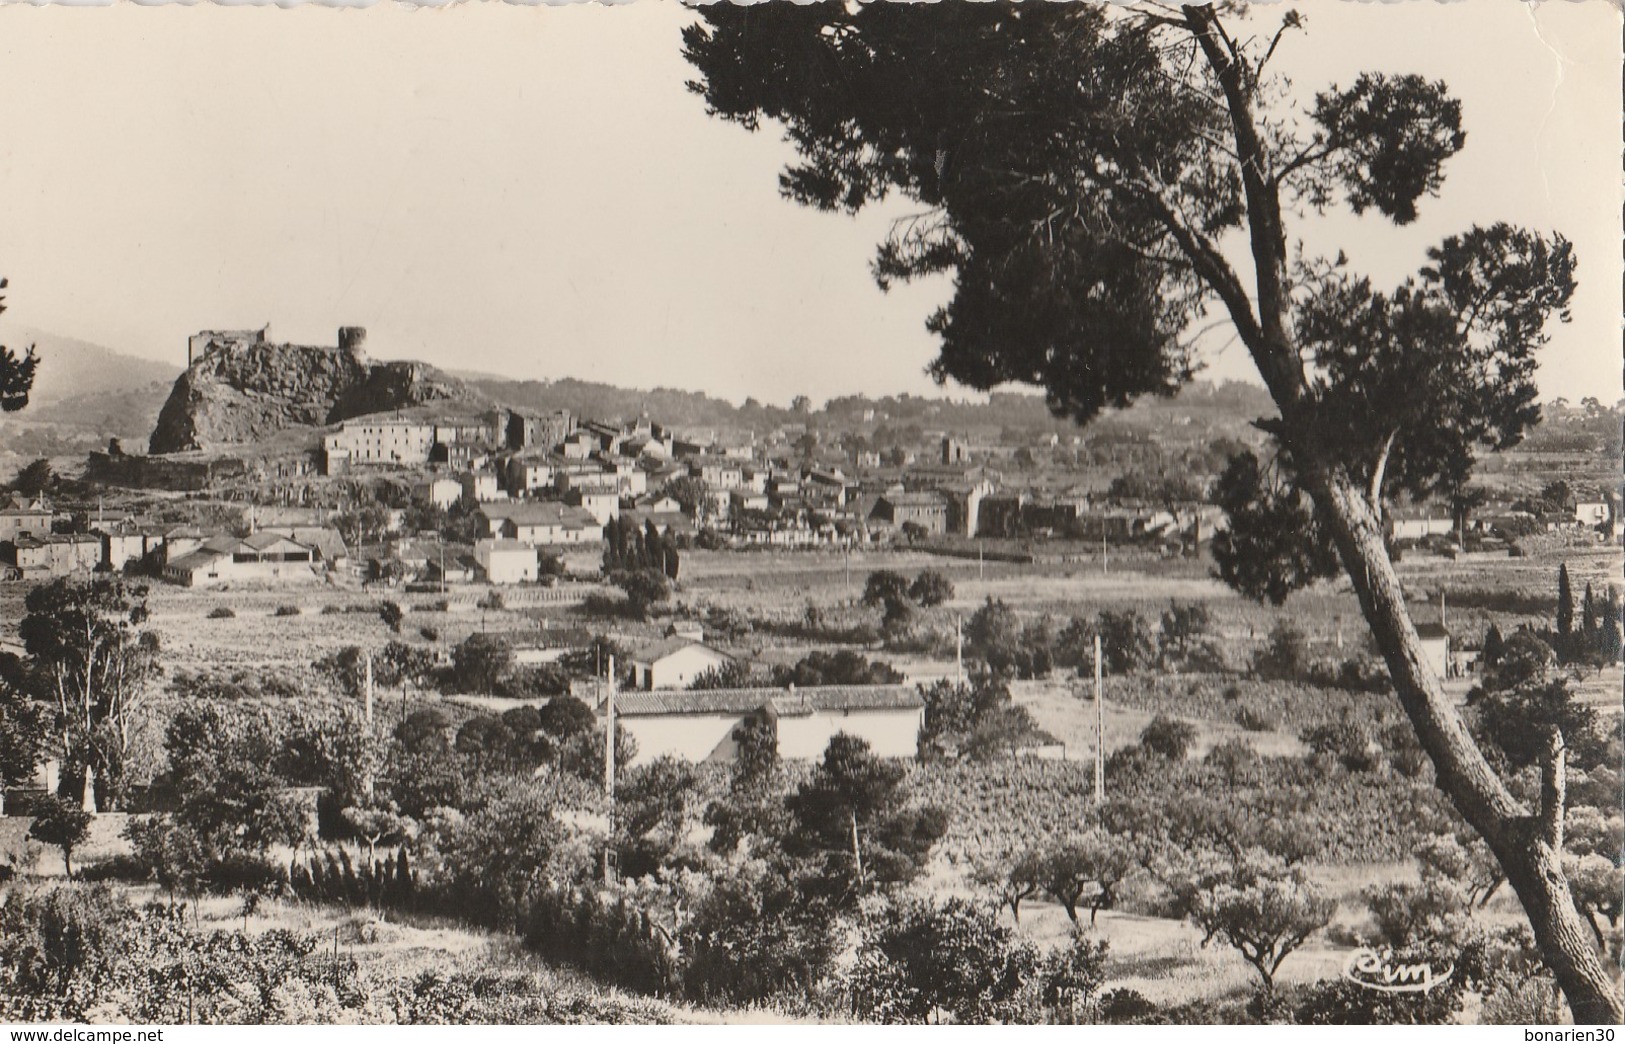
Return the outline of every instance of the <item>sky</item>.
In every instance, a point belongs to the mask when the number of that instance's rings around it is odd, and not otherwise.
[[[0,5],[0,271],[11,283],[1,330],[25,326],[183,365],[188,333],[269,324],[277,340],[333,344],[339,325],[367,326],[371,354],[525,378],[575,377],[637,387],[671,386],[783,404],[796,394],[940,394],[924,372],[936,349],[923,321],[950,291],[943,278],[882,293],[868,274],[874,246],[903,205],[850,218],[797,208],[777,195],[777,173],[791,152],[772,128],[754,135],[706,116],[680,52],[679,32],[695,15],[672,2],[647,0],[618,7],[466,4],[438,11],[383,3],[367,9],[118,5],[93,9]],[[1620,397],[1620,11],[1603,1],[1367,4],[1306,0],[1307,32],[1288,36],[1275,59],[1306,95],[1369,68],[1442,77],[1463,101],[1468,143],[1417,224],[1397,231],[1377,217],[1312,220],[1301,227],[1309,247],[1347,251],[1355,265],[1389,285],[1416,269],[1427,245],[1474,223],[1504,220],[1569,235],[1581,260],[1573,323],[1556,331],[1540,376],[1543,395]],[[1250,361],[1218,337],[1208,362],[1215,377],[1250,377]],[[1253,16],[1261,25],[1279,16],[1267,6]]]

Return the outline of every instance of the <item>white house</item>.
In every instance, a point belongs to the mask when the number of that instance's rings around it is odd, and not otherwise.
[[[914,688],[900,685],[875,686],[833,686],[791,690],[764,688],[722,690],[631,692],[616,696],[617,722],[638,744],[633,765],[664,755],[692,762],[728,762],[737,754],[736,730],[752,719],[768,721],[773,725],[781,758],[819,758],[835,735],[843,733],[864,739],[879,757],[912,757],[916,755],[919,733],[924,721],[924,705]]]
[[[1439,511],[1431,508],[1395,507],[1388,512],[1386,519],[1391,539],[1398,540],[1420,540],[1431,536],[1448,535],[1455,531],[1455,522],[1448,511]]]
[[[1452,673],[1450,641],[1448,631],[1441,624],[1416,624],[1416,629],[1422,645],[1426,661],[1441,679],[1450,677]]]
[[[731,661],[728,656],[701,643],[679,638],[675,638],[646,646],[634,651],[631,661],[633,685],[642,690],[667,689],[686,689],[695,678],[709,670],[717,669]]]
[[[581,508],[592,515],[602,526],[619,518],[620,510],[620,495],[612,489],[600,491],[593,491],[577,488],[564,495],[568,504]]]
[[[506,492],[501,489],[497,474],[489,472],[470,471],[460,476],[460,487],[462,494],[472,501],[482,503],[506,498]]]
[[[276,533],[258,532],[244,538],[221,536],[207,540],[194,550],[167,558],[162,571],[163,577],[170,582],[189,587],[208,586],[233,582],[264,582],[280,584],[311,581],[317,578],[318,552],[313,548]]]
[[[579,545],[597,543],[603,540],[603,523],[591,513],[582,508],[553,501],[516,501],[484,504],[480,509],[489,536],[506,538],[537,546]]]
[[[463,487],[458,481],[445,477],[439,477],[419,484],[413,488],[413,497],[442,509],[450,508],[460,500],[463,494]]]
[[[1576,502],[1574,514],[1577,522],[1588,527],[1594,527],[1605,524],[1610,519],[1609,504],[1604,500],[1599,499],[1595,500],[1583,499]]]
[[[481,539],[474,544],[474,556],[486,578],[491,584],[513,584],[537,581],[539,561],[535,546],[508,539]]]

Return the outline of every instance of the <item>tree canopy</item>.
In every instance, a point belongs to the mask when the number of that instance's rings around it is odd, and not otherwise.
[[[945,273],[953,296],[926,321],[941,343],[932,373],[983,390],[1014,381],[1043,387],[1051,410],[1083,422],[1146,394],[1172,394],[1196,371],[1199,336],[1214,309],[1252,358],[1277,410],[1256,423],[1272,437],[1273,461],[1231,475],[1225,507],[1250,508],[1272,525],[1254,532],[1246,510],[1232,517],[1232,553],[1247,566],[1225,577],[1246,592],[1277,599],[1341,565],[1353,584],[1402,703],[1443,787],[1502,862],[1578,1022],[1619,1022],[1625,1009],[1575,910],[1561,869],[1561,794],[1532,808],[1500,779],[1460,721],[1424,653],[1385,543],[1382,518],[1389,497],[1457,492],[1468,479],[1474,449],[1513,446],[1536,418],[1534,372],[1549,321],[1566,319],[1577,263],[1568,240],[1492,222],[1442,239],[1416,274],[1390,290],[1353,271],[1345,255],[1312,256],[1290,232],[1294,220],[1337,207],[1407,225],[1443,186],[1446,163],[1465,145],[1462,107],[1443,83],[1415,74],[1367,73],[1307,96],[1269,66],[1284,37],[1305,25],[1297,11],[1281,13],[1276,31],[1231,34],[1232,7],[1077,4],[853,5],[827,0],[805,5],[707,6],[684,34],[685,55],[701,74],[693,86],[713,115],[753,130],[776,123],[798,155],[780,176],[781,192],[801,205],[851,213],[894,195],[918,205],[880,244],[873,266],[879,284]]]
[[[38,363],[38,359],[32,346],[20,354],[6,346],[0,345],[0,412],[17,412],[27,406]],[[0,294],[0,314],[5,311],[4,297]],[[0,277],[0,292],[6,288],[7,281]]]

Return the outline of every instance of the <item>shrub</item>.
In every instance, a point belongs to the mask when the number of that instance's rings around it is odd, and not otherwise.
[[[1157,1007],[1141,993],[1132,989],[1118,988],[1107,992],[1100,998],[1099,1015],[1103,1022],[1120,1024],[1145,1020],[1157,1014]]]
[[[347,612],[345,608],[335,603],[329,603],[322,608],[320,615],[326,616],[341,615]]]
[[[1270,635],[1266,646],[1254,656],[1253,671],[1262,680],[1292,681],[1305,677],[1309,664],[1309,653],[1306,638],[1302,631],[1284,621],[1275,626]]]
[[[441,634],[438,628],[431,626],[422,626],[419,631],[420,635],[426,640],[433,642],[439,642]]]
[[[1295,1022],[1306,1025],[1436,1025],[1450,1023],[1461,1007],[1463,994],[1460,975],[1453,975],[1430,990],[1414,992],[1386,992],[1340,978],[1320,981],[1306,988],[1299,994],[1293,1013]],[[1407,952],[1389,957],[1391,963],[1412,963],[1412,958],[1431,961],[1433,967],[1449,967],[1451,959],[1427,952]]]
[[[1174,761],[1184,760],[1198,735],[1194,725],[1158,714],[1145,728],[1140,735],[1140,745],[1147,750]]]
[[[1366,772],[1376,768],[1380,758],[1373,749],[1373,740],[1368,729],[1361,723],[1351,718],[1346,717],[1339,721],[1314,726],[1304,730],[1299,737],[1315,755],[1331,756],[1346,769],[1352,772]]]
[[[276,608],[273,615],[277,617],[289,617],[301,615],[301,609],[295,605],[281,605]]]
[[[1273,731],[1279,727],[1279,721],[1267,712],[1251,707],[1244,706],[1237,711],[1235,717],[1236,723],[1246,731],[1255,732]]]
[[[920,606],[928,608],[941,605],[954,597],[954,585],[944,573],[935,569],[925,569],[918,574],[908,589],[908,593]]]
[[[892,901],[882,916],[867,918],[850,981],[854,1007],[861,1016],[885,1023],[925,1022],[938,1009],[949,1011],[958,1023],[1035,1022],[1047,997],[1052,980],[1067,980],[1069,1001],[1090,994],[1103,978],[1104,946],[1087,943],[1068,949],[1060,959],[1046,961],[1032,945],[997,923],[993,909],[954,897],[939,905],[926,899],[904,898]]]
[[[211,610],[206,614],[208,619],[230,619],[235,618],[236,614],[229,606],[218,606]]]

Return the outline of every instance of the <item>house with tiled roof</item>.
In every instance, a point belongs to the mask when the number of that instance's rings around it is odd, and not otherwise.
[[[924,720],[924,703],[915,688],[904,685],[868,685],[678,691],[627,692],[616,696],[616,721],[636,742],[638,751],[633,764],[665,755],[692,762],[729,762],[737,755],[737,730],[751,720],[771,723],[780,756],[788,759],[819,758],[835,735],[843,733],[865,740],[877,755],[885,757],[914,757]]]
[[[14,493],[8,500],[0,504],[0,541],[11,540],[23,535],[42,537],[51,533],[55,515],[48,501],[43,498],[33,498]]]
[[[316,549],[275,532],[260,531],[243,538],[227,535],[212,537],[193,550],[167,560],[162,571],[163,579],[183,586],[212,586],[236,582],[284,584],[313,581],[318,577],[319,557]]]
[[[686,689],[698,677],[708,671],[719,669],[731,660],[727,655],[703,643],[680,637],[675,637],[635,647],[629,662],[631,685],[638,690]]]
[[[580,507],[555,501],[509,501],[481,504],[479,510],[488,537],[510,539],[537,546],[575,545],[597,543],[603,539],[603,523],[591,512]]]

